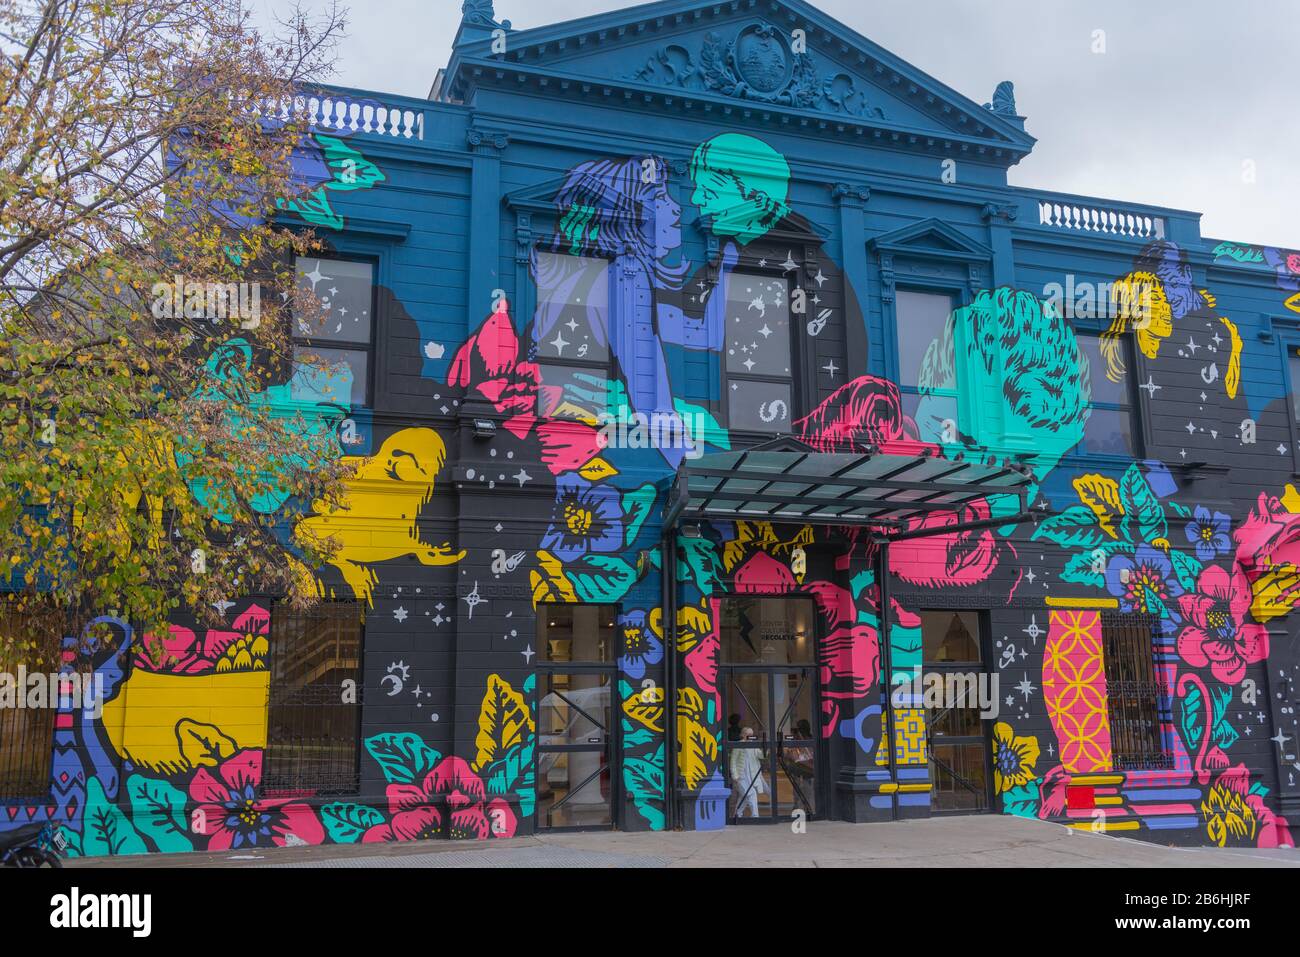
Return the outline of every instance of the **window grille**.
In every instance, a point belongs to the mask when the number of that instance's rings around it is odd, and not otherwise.
[[[1173,758],[1164,748],[1160,712],[1161,699],[1169,699],[1169,690],[1156,671],[1154,653],[1155,638],[1159,625],[1157,620],[1144,616],[1120,615],[1102,615],[1102,631],[1113,764],[1115,770],[1162,769],[1173,768]]]
[[[363,631],[361,608],[357,603],[322,603],[300,612],[278,602],[273,608],[270,647],[270,681],[267,746],[264,758],[263,790],[266,797],[353,794],[359,789],[359,751],[361,704],[361,658]]]
[[[48,792],[53,751],[53,737],[58,701],[48,701],[48,686],[46,706],[37,708],[0,707],[0,799],[16,798],[43,799]],[[41,607],[20,610],[7,603],[0,603],[0,672],[9,675],[14,684],[14,695],[25,695],[27,689],[17,683],[19,665],[24,666],[26,674],[47,676],[59,671],[62,664],[60,650],[66,619],[60,611]]]

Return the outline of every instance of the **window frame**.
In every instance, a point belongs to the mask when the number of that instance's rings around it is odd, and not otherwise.
[[[366,637],[366,615],[361,603],[355,600],[341,601],[322,601],[309,610],[294,612],[282,598],[271,601],[271,619],[269,639],[271,649],[267,666],[267,725],[263,759],[264,775],[258,794],[265,794],[268,781],[279,791],[312,791],[306,799],[349,797],[360,794],[362,786],[362,736],[364,725],[364,696]],[[314,713],[320,713],[321,703],[277,701],[276,667],[289,647],[278,625],[288,616],[306,622],[323,615],[320,608],[335,606],[356,607],[358,616],[357,665],[352,677],[355,682],[355,701],[344,703],[338,689],[333,687],[330,707],[353,710],[354,732],[349,738],[353,746],[352,770],[349,788],[340,788],[297,779],[293,785],[280,786],[274,779],[275,768],[272,717],[277,706],[308,708]],[[296,688],[308,687],[312,685],[301,685]]]
[[[45,803],[50,792],[55,756],[55,734],[58,729],[59,701],[58,697],[41,708],[0,708],[0,787],[0,807]],[[11,623],[20,619],[31,624],[32,632],[41,632],[34,638],[40,645],[35,651],[42,659],[35,664],[23,659],[31,653],[14,650],[10,660],[0,659],[0,668],[27,666],[29,675],[63,674],[68,667],[77,675],[74,691],[85,697],[83,683],[93,679],[93,669],[83,653],[66,662],[63,658],[67,618],[57,608],[47,605],[21,610],[11,605],[11,593],[0,591],[0,621],[6,629],[14,627]],[[85,701],[69,698],[73,711],[80,711]],[[15,685],[15,695],[25,695],[28,688]]]
[[[548,366],[572,370],[590,371],[603,377],[606,383],[623,380],[618,376],[615,339],[620,335],[622,317],[618,302],[616,274],[617,260],[584,247],[576,251],[558,251],[548,247],[546,243],[539,242],[534,246],[533,257],[546,254],[605,261],[607,277],[606,354],[604,361],[568,357],[548,358],[540,354],[540,342],[534,334],[536,313],[544,301],[534,275],[528,280],[532,288],[532,303],[528,318],[530,330],[529,345],[529,360],[537,365],[539,386],[545,382],[543,371]],[[539,421],[567,423],[578,421],[575,417],[544,414],[541,408],[542,392],[539,387],[534,411]],[[603,411],[609,412],[607,404]]]
[[[724,309],[722,349],[719,360],[720,409],[728,432],[740,436],[760,439],[795,435],[795,422],[804,415],[805,397],[802,388],[804,355],[800,349],[800,338],[796,334],[796,315],[790,307],[792,293],[795,288],[802,288],[797,281],[800,274],[797,270],[793,278],[790,273],[773,268],[769,260],[768,266],[759,266],[759,260],[742,252],[741,260],[727,272],[725,279],[729,283],[733,278],[747,276],[769,281],[774,279],[785,282],[788,323],[790,372],[788,376],[731,372],[727,362],[730,337]],[[783,431],[759,430],[732,427],[731,399],[732,381],[765,383],[788,385],[790,390],[789,429]],[[719,283],[712,294],[727,296],[727,289]],[[799,271],[804,267],[801,261]]]
[[[970,304],[971,299],[968,286],[945,279],[908,275],[906,282],[896,285],[889,303],[889,320],[892,340],[890,349],[886,353],[889,378],[897,385],[906,416],[906,396],[915,396],[919,404],[922,394],[918,385],[905,385],[901,373],[901,338],[899,330],[899,294],[908,292],[929,295],[947,295],[950,303],[949,318],[956,311]],[[962,423],[970,418],[969,401],[964,398],[959,377],[952,394],[957,407],[957,429],[962,432]],[[959,376],[959,365],[954,371]]]
[[[1118,336],[1126,371],[1121,384],[1128,394],[1128,406],[1132,443],[1131,455],[1095,452],[1081,449],[1087,439],[1082,440],[1062,456],[1062,462],[1095,465],[1100,463],[1122,467],[1147,458],[1147,451],[1146,408],[1139,393],[1138,373],[1148,370],[1138,364],[1138,351],[1131,331],[1125,331]],[[1107,331],[1099,327],[1074,325],[1076,341],[1083,337],[1099,340]],[[1095,408],[1104,411],[1124,411],[1125,405],[1089,400],[1089,411]],[[1105,374],[1105,370],[1096,368],[1090,359],[1090,382]]]
[[[1102,612],[1099,617],[1103,672],[1106,682],[1107,725],[1111,742],[1111,770],[1118,772],[1160,772],[1172,770],[1176,764],[1172,738],[1173,731],[1170,721],[1163,716],[1172,714],[1172,698],[1171,691],[1161,672],[1159,657],[1162,638],[1159,619],[1151,615],[1115,612]],[[1108,627],[1145,629],[1150,636],[1149,662],[1152,690],[1149,704],[1155,749],[1149,752],[1152,756],[1159,755],[1159,760],[1143,763],[1122,759],[1116,749],[1114,710],[1115,695],[1113,691],[1111,645],[1107,633]]]
[[[1300,363],[1300,324],[1293,324],[1286,331],[1277,336],[1281,354],[1284,392],[1283,399],[1286,405],[1286,411],[1289,433],[1293,475],[1300,476],[1300,420],[1295,407],[1295,398],[1300,382],[1291,372],[1291,361],[1294,357]],[[1274,320],[1275,326],[1278,320]]]
[[[535,684],[533,710],[537,725],[534,745],[532,766],[535,777],[540,780],[542,757],[547,754],[597,753],[589,744],[544,742],[545,733],[542,727],[543,675],[592,675],[606,678],[609,691],[609,722],[603,747],[608,777],[608,801],[610,821],[606,824],[566,824],[541,826],[541,817],[544,812],[540,798],[536,803],[533,816],[534,825],[539,831],[557,833],[591,830],[618,830],[623,827],[628,813],[623,777],[623,702],[619,689],[621,671],[619,661],[623,654],[620,619],[624,612],[623,603],[545,601],[536,605],[534,637],[539,646],[529,663]],[[551,660],[541,651],[544,609],[591,607],[609,610],[613,617],[613,638],[608,661],[581,660],[568,662]]]
[[[296,315],[290,315],[291,337],[290,347],[296,355],[297,348],[302,347],[328,352],[360,351],[366,355],[366,386],[363,401],[360,405],[353,403],[349,395],[349,417],[358,410],[373,411],[378,379],[377,360],[380,322],[378,289],[381,284],[381,260],[378,254],[332,250],[329,255],[311,256],[295,256],[293,266],[296,283],[298,275],[298,261],[305,259],[314,259],[318,262],[335,261],[366,264],[371,267],[370,298],[370,334],[366,344],[299,335]],[[296,371],[297,363],[294,357],[291,364],[292,370]]]

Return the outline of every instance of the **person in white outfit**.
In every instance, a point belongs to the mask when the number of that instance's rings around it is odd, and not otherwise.
[[[751,817],[758,817],[758,795],[768,793],[768,785],[762,770],[762,749],[747,747],[732,747],[729,761],[729,769],[734,791],[737,796],[736,814],[738,818],[744,816],[743,811],[749,807]],[[752,728],[747,727],[742,730],[742,741],[755,741],[755,736]]]

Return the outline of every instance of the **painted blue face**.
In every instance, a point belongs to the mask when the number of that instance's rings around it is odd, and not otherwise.
[[[656,192],[653,203],[655,256],[656,260],[663,260],[681,246],[681,207],[672,197],[665,184],[660,184]]]

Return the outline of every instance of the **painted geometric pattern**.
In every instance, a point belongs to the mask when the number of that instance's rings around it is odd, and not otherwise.
[[[1096,611],[1052,610],[1050,616],[1043,672],[1044,696],[1049,716],[1059,742],[1061,762],[1066,771],[1080,773],[1109,770],[1112,759],[1100,614]]]
[[[925,711],[920,708],[894,708],[894,716],[896,752],[895,757],[897,765],[923,765],[927,763],[926,744]],[[883,733],[875,758],[877,766],[885,766],[889,762],[885,750]]]

